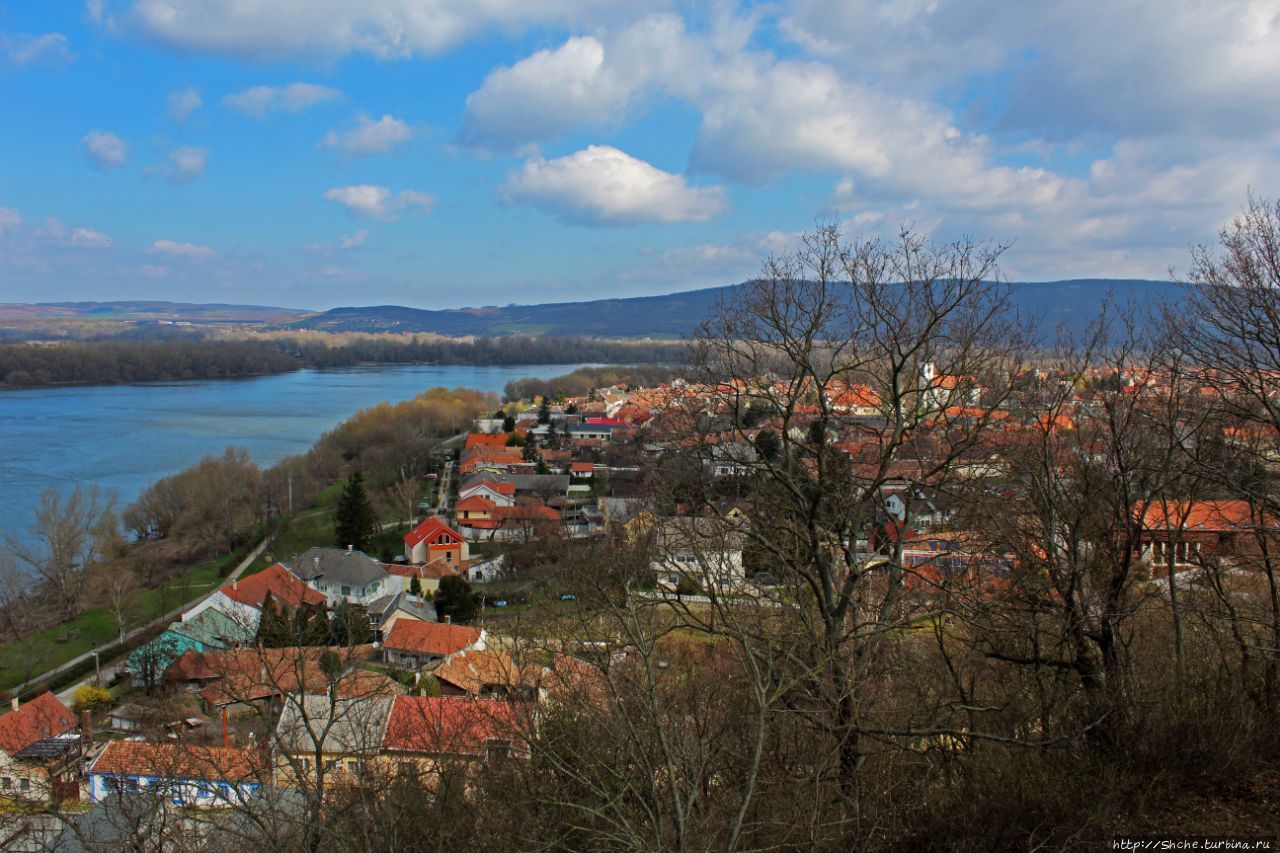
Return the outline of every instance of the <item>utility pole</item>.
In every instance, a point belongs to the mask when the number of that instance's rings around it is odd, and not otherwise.
[[[292,473],[290,472],[288,476],[288,511],[291,518],[293,514],[293,482]]]

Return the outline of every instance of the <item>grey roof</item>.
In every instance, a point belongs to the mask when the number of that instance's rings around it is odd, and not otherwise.
[[[363,586],[384,579],[388,574],[377,561],[360,551],[318,547],[312,547],[294,560],[290,570],[304,581],[311,581],[321,577],[328,581],[333,581],[352,586]]]
[[[319,747],[322,752],[333,754],[365,754],[379,750],[392,705],[392,699],[386,698],[363,697],[347,699],[308,695],[299,697],[294,695],[286,702],[276,727],[277,741],[282,749],[291,753],[313,752]]]
[[[570,477],[566,474],[522,474],[500,473],[486,473],[472,476],[462,483],[461,489],[465,490],[484,481],[499,483],[510,483],[515,485],[517,492],[526,491],[557,491],[563,493],[567,491],[570,483]]]
[[[405,611],[421,621],[430,622],[438,621],[438,616],[433,603],[423,601],[402,592],[384,596],[366,605],[367,612],[371,615],[377,616],[379,624],[397,609]]]

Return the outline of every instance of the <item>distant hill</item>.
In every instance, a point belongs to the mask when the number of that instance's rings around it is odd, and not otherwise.
[[[193,304],[162,301],[121,301],[99,302],[86,301],[82,302],[56,302],[31,304],[15,303],[0,303],[0,320],[48,320],[71,319],[127,321],[159,321],[205,323],[286,323],[312,313],[304,310],[276,307],[227,304]]]
[[[401,332],[427,332],[453,336],[493,336],[517,333],[609,337],[679,337],[688,333],[710,312],[720,298],[731,299],[741,284],[664,295],[533,305],[434,310],[389,306],[343,307],[312,315],[288,324],[292,327],[330,331]],[[1022,314],[1038,319],[1042,330],[1052,330],[1061,325],[1078,332],[1094,318],[1109,292],[1119,303],[1132,302],[1141,308],[1181,298],[1180,286],[1162,280],[1078,279],[1072,280],[1013,284],[1013,302]]]

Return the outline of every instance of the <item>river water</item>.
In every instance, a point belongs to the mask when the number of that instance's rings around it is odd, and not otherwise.
[[[151,482],[184,469],[209,454],[220,454],[229,444],[247,448],[253,460],[265,466],[308,449],[320,435],[360,409],[382,402],[406,400],[433,386],[466,387],[500,394],[507,381],[528,376],[549,377],[567,373],[583,365],[465,366],[393,365],[301,371],[258,378],[110,386],[46,388],[0,392],[0,532],[25,538],[39,493],[49,485],[71,489],[76,483],[95,484],[115,492],[122,508]]]

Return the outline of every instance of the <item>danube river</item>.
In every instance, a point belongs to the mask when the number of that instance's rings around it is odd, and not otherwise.
[[[307,450],[320,435],[358,410],[385,401],[402,401],[434,386],[475,388],[500,394],[508,380],[530,376],[549,377],[570,372],[582,365],[471,366],[392,365],[301,371],[258,378],[110,386],[46,388],[0,392],[0,534],[15,533],[25,539],[40,491],[51,485],[70,490],[76,483],[95,484],[115,492],[122,507],[151,482],[186,468],[209,454],[220,454],[229,444],[247,448],[255,462],[265,465]]]

